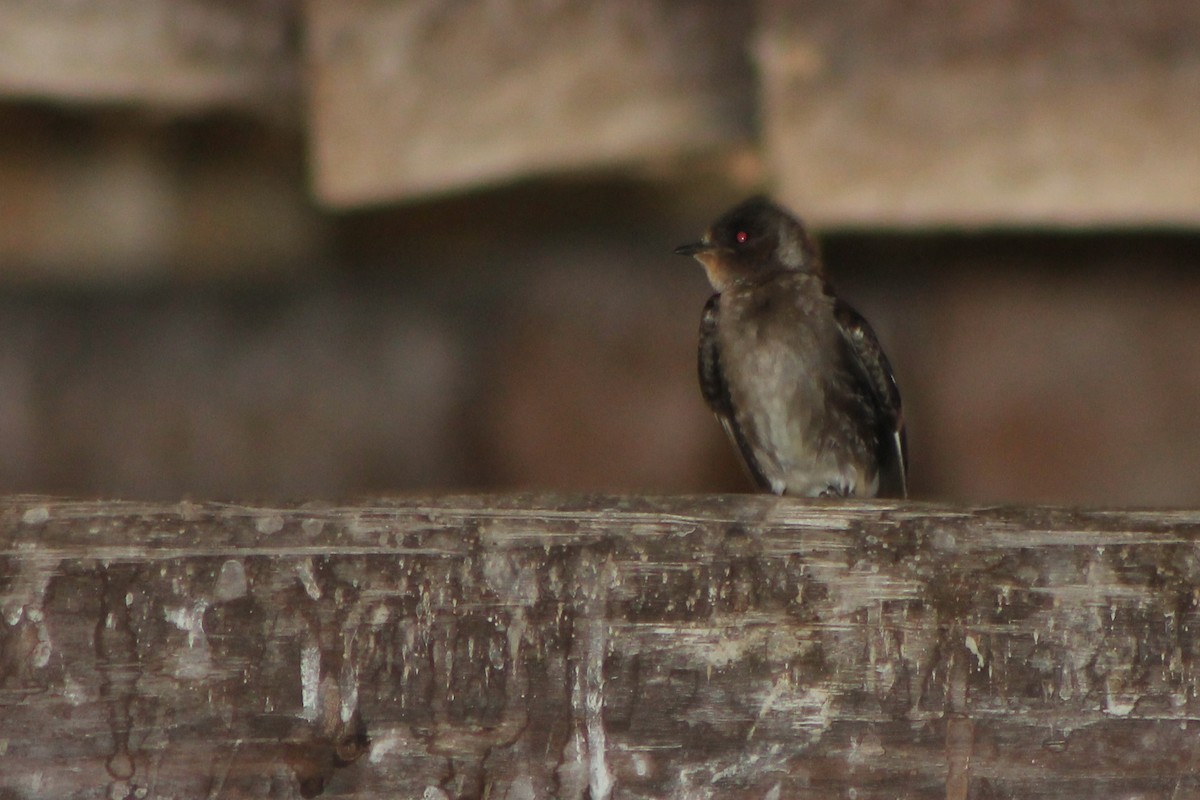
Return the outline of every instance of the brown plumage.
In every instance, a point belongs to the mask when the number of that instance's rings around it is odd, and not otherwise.
[[[705,305],[700,331],[699,374],[702,393],[740,453],[756,485],[763,491],[804,496],[907,497],[907,452],[900,396],[890,365],[866,319],[832,292],[816,249],[801,223],[767,198],[757,197],[738,205],[715,221],[699,242],[676,248],[676,253],[693,256],[704,266],[715,293]]]

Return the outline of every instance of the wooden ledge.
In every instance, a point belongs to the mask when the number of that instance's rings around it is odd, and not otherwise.
[[[1199,792],[1200,512],[967,507],[906,503],[832,504],[745,495],[692,497],[445,496],[395,499],[354,506],[112,503],[21,497],[0,500],[0,797],[198,796],[485,797],[802,797],[1003,797],[1190,796]]]

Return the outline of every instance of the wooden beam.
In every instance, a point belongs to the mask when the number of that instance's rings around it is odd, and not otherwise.
[[[1015,3],[970,0],[953,4],[878,0],[851,4],[762,0],[757,42],[764,146],[782,195],[822,225],[857,226],[1197,226],[1200,214],[1200,104],[1200,5],[1183,0],[1152,0],[1134,5],[1111,1]]]
[[[187,796],[606,797],[1184,797],[1200,793],[1200,511],[1087,511],[1047,508],[974,508],[902,503],[843,505],[754,496],[626,497],[417,497],[355,506],[150,505],[18,497],[0,501],[0,797]]]
[[[502,0],[488,3],[402,2],[395,0],[308,0],[304,5],[311,79],[309,101],[315,192],[320,200],[333,206],[354,206],[472,188],[565,171],[642,164],[740,143],[751,136],[754,100],[752,78],[744,47],[752,16],[742,6],[710,1],[684,3],[650,0],[542,4]]]
[[[89,104],[129,104],[182,113],[226,109],[264,113],[273,118],[295,119],[299,87],[298,60],[291,34],[298,13],[293,0],[240,0],[236,3],[199,0],[75,0],[71,2],[27,2],[0,0],[0,98],[45,98]]]

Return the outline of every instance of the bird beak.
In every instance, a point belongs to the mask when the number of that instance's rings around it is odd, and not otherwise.
[[[682,245],[674,249],[675,254],[686,256],[694,256],[712,249],[711,245],[701,241]]]
[[[672,251],[676,254],[695,257],[704,268],[711,284],[719,293],[727,285],[729,269],[723,264],[723,255],[728,255],[728,251],[714,244],[707,235],[700,241],[679,246]]]

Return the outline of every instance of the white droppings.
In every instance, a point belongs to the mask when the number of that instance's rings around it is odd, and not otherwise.
[[[534,789],[532,779],[527,775],[520,775],[511,782],[504,796],[506,800],[537,800],[538,796]]]
[[[84,685],[74,680],[68,676],[64,680],[61,692],[63,698],[67,700],[72,706],[78,706],[90,701],[90,699]]]
[[[35,627],[37,640],[30,653],[32,667],[40,669],[49,663],[52,651],[50,631],[45,622],[44,602],[48,584],[59,566],[57,561],[30,560],[18,562],[17,574],[10,585],[10,589],[0,600],[0,617],[11,628],[25,619]]]
[[[255,528],[259,533],[269,535],[279,532],[284,526],[284,521],[283,517],[277,514],[272,514],[258,517],[255,522]]]
[[[196,628],[199,627],[202,634],[202,625],[198,626],[196,613],[197,607],[190,608],[184,607],[175,608],[165,608],[163,612],[165,620],[172,623],[177,628],[189,634],[189,647],[194,643]],[[197,604],[201,613],[203,612],[203,603]]]
[[[340,683],[340,703],[339,710],[342,723],[349,723],[357,710],[358,700],[358,673],[355,659],[347,658],[344,663]]]
[[[1125,717],[1131,714],[1136,706],[1136,698],[1124,697],[1118,696],[1114,694],[1108,694],[1106,700],[1105,713],[1115,716]]]
[[[43,796],[45,777],[43,771],[37,771],[28,775],[24,781],[28,796]]]
[[[50,514],[49,509],[45,506],[36,506],[26,510],[22,518],[23,524],[36,525],[44,523],[49,520]]]
[[[299,579],[309,597],[314,600],[320,600],[322,593],[316,579],[313,564],[311,559],[305,559],[298,564],[297,569]]]
[[[319,713],[318,704],[319,700],[321,652],[319,647],[315,644],[305,644],[301,653],[300,672],[302,696],[303,716],[309,720],[317,720]]]
[[[587,749],[582,730],[579,725],[573,725],[572,735],[565,744],[555,771],[560,797],[582,797],[586,789],[586,778],[584,762]],[[577,681],[572,688],[572,704],[579,702],[581,691]]]
[[[317,518],[310,518],[304,520],[301,524],[301,529],[304,534],[310,537],[314,537],[320,534],[323,530],[325,526],[325,521]]]
[[[404,743],[404,738],[394,730],[381,734],[372,733],[370,750],[368,756],[368,761],[373,764],[380,764],[386,756],[394,752],[402,750]]]
[[[446,792],[439,787],[433,786],[427,786],[422,795],[422,800],[449,800],[449,797]]]
[[[939,529],[931,536],[931,543],[934,548],[940,550],[948,550],[954,548],[957,542],[954,533],[944,529]]]
[[[764,800],[778,800],[781,796],[781,784],[777,782],[764,796]]]
[[[587,740],[582,754],[587,765],[588,792],[592,800],[606,800],[612,796],[613,783],[612,772],[608,771],[607,753],[608,747],[604,723],[604,662],[608,647],[608,626],[597,616],[591,616],[583,622],[580,640],[583,646],[583,661],[580,678],[576,683],[575,692],[582,685],[582,699],[577,692],[572,702],[583,717],[583,738]],[[607,594],[601,588],[610,584],[603,572],[611,571],[611,561],[603,567],[595,566],[595,581],[587,587],[590,602],[599,606],[599,599]]]
[[[743,636],[722,638],[714,642],[702,643],[697,654],[705,660],[709,673],[714,668],[723,668],[742,659],[747,650],[759,644],[758,637]],[[755,638],[755,642],[747,642],[751,638]]]
[[[514,564],[511,556],[502,552],[489,552],[484,555],[482,562],[482,572],[488,587],[502,596],[507,604],[515,606],[531,606],[537,603],[540,595],[536,573],[528,567],[518,569]]]
[[[860,737],[850,737],[850,749],[846,757],[847,763],[856,766],[870,766],[877,762],[886,752],[878,735],[873,731],[869,730]]]
[[[239,559],[228,559],[222,565],[215,587],[215,597],[218,602],[226,602],[244,597],[248,592],[248,584],[243,562]]]
[[[588,755],[588,786],[595,800],[607,800],[612,794],[612,776],[606,758],[607,744],[602,713],[604,709],[604,686],[602,682],[598,687],[588,686],[587,699]],[[602,654],[599,661],[604,661]],[[588,669],[590,673],[590,663]]]
[[[759,722],[763,717],[775,704],[781,695],[787,683],[790,683],[785,676],[780,676],[775,682],[762,700],[754,721],[749,730],[746,737],[747,743],[752,739],[755,733]]]
[[[52,651],[52,647],[47,634],[45,639],[41,638],[44,632],[44,625],[39,632],[39,639],[32,651],[32,664],[36,669],[44,668],[49,663]]]
[[[174,653],[171,671],[176,678],[198,680],[207,676],[210,672],[212,659],[203,625],[203,617],[208,605],[207,600],[199,600],[190,607],[169,608],[164,610],[164,618],[181,630],[187,632],[187,647]]]
[[[964,642],[967,649],[975,658],[980,669],[985,666],[985,659],[979,648],[977,640],[969,633],[965,638]]]

